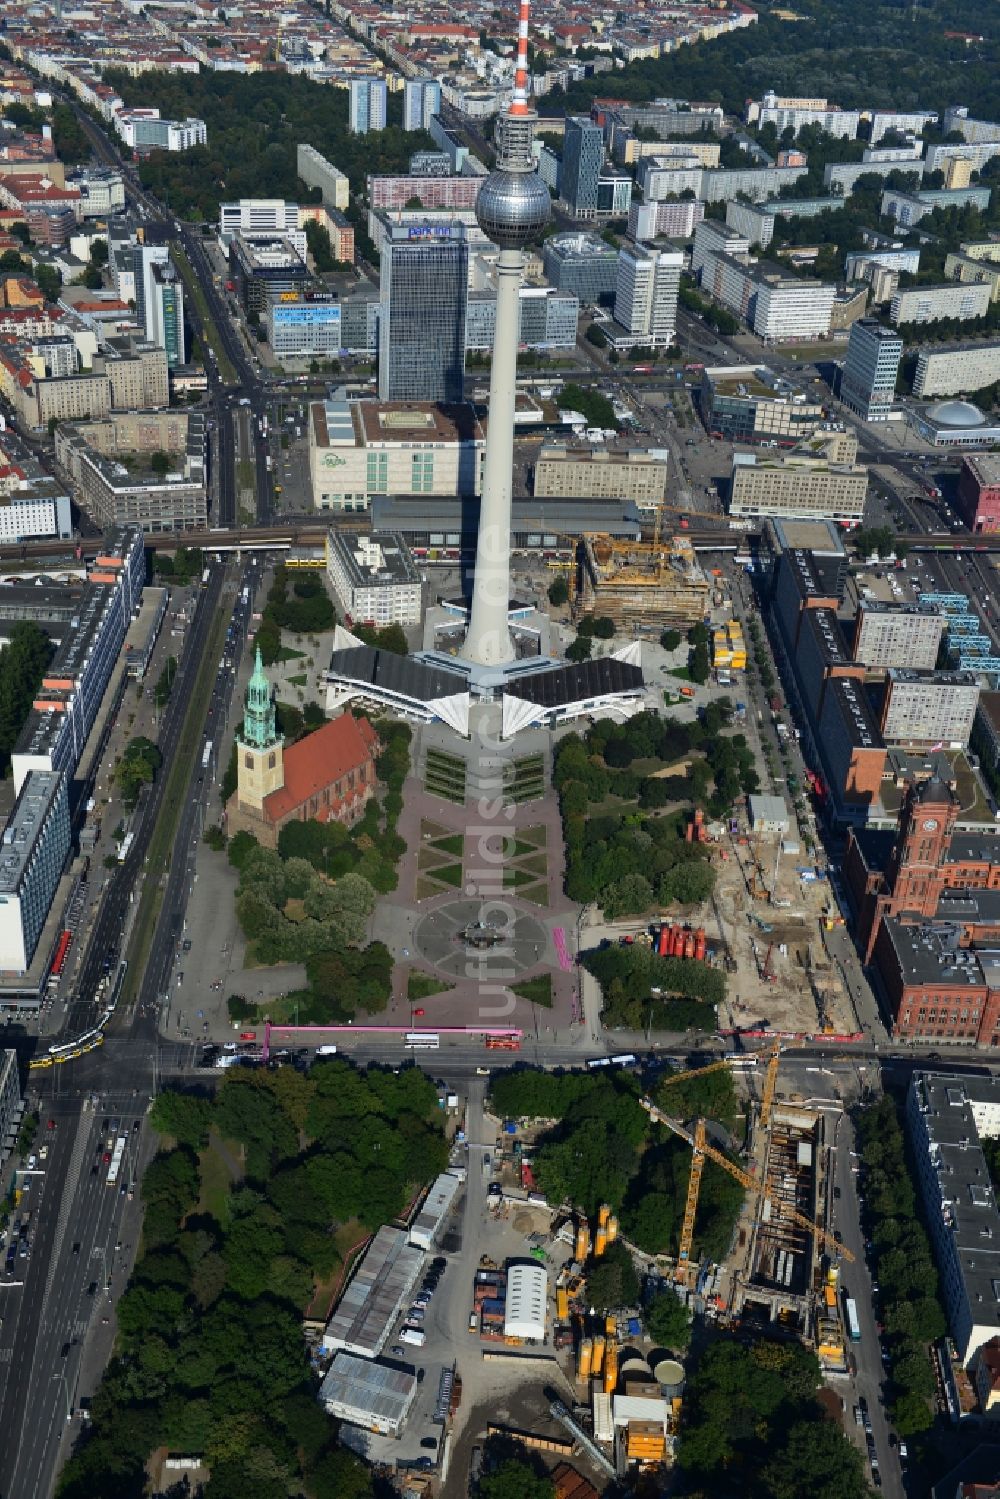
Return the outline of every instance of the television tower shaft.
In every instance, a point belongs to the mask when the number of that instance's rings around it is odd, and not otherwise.
[[[535,117],[527,99],[529,0],[521,0],[514,95],[508,110],[497,123],[498,158],[496,167],[483,182],[475,208],[481,229],[499,248],[496,317],[490,381],[489,409],[475,569],[469,626],[462,654],[464,660],[486,667],[502,667],[516,660],[508,623],[514,419],[519,328],[519,297],[525,244],[542,230],[550,214],[550,195],[535,171],[531,144]]]

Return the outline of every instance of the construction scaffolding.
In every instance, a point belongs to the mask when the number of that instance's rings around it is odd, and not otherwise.
[[[573,607],[577,616],[590,613],[611,618],[618,628],[658,631],[671,627],[685,629],[702,620],[709,606],[709,583],[688,539],[680,535],[650,543],[614,538],[606,534],[585,534],[581,540],[578,559],[578,584]]]

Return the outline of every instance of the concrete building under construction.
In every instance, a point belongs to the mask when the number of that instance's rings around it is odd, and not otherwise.
[[[708,606],[709,583],[688,539],[678,536],[650,543],[616,538],[606,534],[584,534],[579,547],[575,612],[577,617],[590,613],[612,619],[616,627],[627,631],[657,633],[671,627],[684,630],[703,619]]]

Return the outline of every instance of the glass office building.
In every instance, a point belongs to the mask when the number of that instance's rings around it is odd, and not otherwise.
[[[598,184],[604,159],[604,142],[602,128],[586,118],[577,116],[566,118],[560,189],[562,198],[574,215],[583,218],[595,218],[598,211]]]
[[[380,400],[455,402],[463,400],[468,284],[468,249],[462,225],[425,225],[393,226],[382,247],[378,390]]]

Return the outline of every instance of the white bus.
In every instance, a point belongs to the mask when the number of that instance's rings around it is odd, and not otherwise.
[[[128,1142],[128,1135],[122,1135],[116,1141],[113,1149],[112,1158],[108,1170],[106,1182],[107,1186],[113,1186],[117,1183]]]
[[[438,1034],[427,1032],[411,1032],[404,1035],[404,1048],[408,1050],[438,1050],[440,1046],[440,1038]]]

